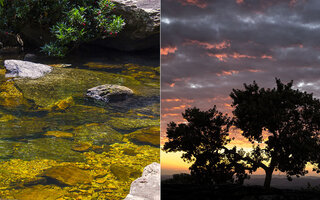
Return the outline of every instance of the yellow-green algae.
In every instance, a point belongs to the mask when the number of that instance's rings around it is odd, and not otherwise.
[[[141,83],[141,82],[133,77],[127,75],[123,75],[104,72],[85,70],[87,69],[61,68],[54,68],[52,72],[40,78],[36,79],[14,79],[17,86],[22,92],[24,94],[25,98],[33,100],[37,105],[45,107],[49,106],[59,101],[67,98],[71,96],[78,98],[82,98],[87,89],[100,85],[107,84],[114,84],[123,85],[133,90],[136,95],[146,96],[159,95],[159,88],[155,88],[156,91],[151,87]],[[157,86],[159,85],[157,82]]]
[[[15,83],[11,80],[6,80],[8,81],[4,81],[0,82],[0,104],[1,106],[10,107],[16,107],[20,105],[27,104],[27,102],[22,93],[16,88]]]
[[[120,69],[124,67],[121,65],[107,65],[103,63],[91,62],[89,62],[83,65],[86,66],[91,69]]]
[[[75,128],[74,133],[74,137],[76,141],[78,141],[87,142],[92,141],[93,144],[110,144],[121,141],[123,136],[120,133],[113,129],[109,126],[105,124],[92,123],[90,124],[86,124]]]
[[[66,99],[60,100],[52,105],[51,105],[47,108],[50,110],[59,111],[63,111],[75,105],[75,103],[72,97],[67,97]]]
[[[80,153],[72,150],[73,141],[65,139],[59,138],[36,138],[38,139],[33,139],[26,142],[17,143],[15,147],[13,155],[15,158],[19,158],[25,160],[31,160],[35,158],[42,158],[53,159],[63,161],[85,161],[85,157]]]
[[[52,136],[60,138],[72,138],[73,136],[73,134],[69,132],[57,131],[48,131],[43,135],[48,136]]]
[[[152,126],[159,125],[160,121],[156,119],[142,118],[136,118],[114,117],[106,123],[110,124],[113,128],[119,129],[126,130],[142,128]]]
[[[92,151],[84,153],[87,162],[58,162],[54,160],[45,159],[41,159],[26,161],[18,159],[14,159],[7,161],[2,161],[0,165],[0,175],[3,179],[0,179],[0,197],[12,199],[19,197],[20,200],[30,199],[30,193],[34,193],[42,188],[45,192],[41,192],[42,197],[55,192],[59,194],[55,199],[108,199],[112,199],[116,200],[125,198],[129,191],[131,182],[139,175],[140,177],[144,167],[153,162],[159,162],[159,148],[152,147],[147,145],[143,146],[139,146],[129,142],[120,144],[116,143],[112,145],[109,151],[98,154]],[[89,183],[81,183],[65,187],[54,184],[44,186],[36,181],[48,169],[57,166],[72,166],[83,170],[94,179]],[[130,176],[126,178],[117,177],[117,173],[112,166],[117,166]],[[128,150],[135,153],[127,154]],[[30,187],[33,182],[35,185]]]
[[[151,127],[140,129],[126,135],[124,136],[127,138],[131,141],[133,142],[137,142],[150,144],[156,146],[160,146],[160,139],[159,134],[160,130],[160,126],[153,126]]]
[[[113,70],[101,71],[94,71],[82,69],[66,68],[54,68],[53,72],[39,79],[22,79],[18,78],[10,79],[4,78],[4,70],[0,71],[0,79],[3,95],[13,94],[11,100],[0,106],[0,160],[0,198],[12,199],[123,199],[128,194],[131,182],[141,174],[144,167],[153,162],[159,162],[159,149],[154,146],[133,144],[129,140],[136,141],[126,135],[123,137],[121,130],[125,130],[125,133],[133,132],[138,129],[159,125],[160,106],[159,101],[160,85],[159,68],[143,66],[138,66],[133,64],[121,65],[101,65],[94,69],[105,68]],[[129,104],[120,104],[115,107],[87,104],[83,101],[86,90],[92,87],[106,83],[124,85],[134,90],[136,96],[143,99],[144,103],[133,106]],[[65,187],[52,183],[46,183],[47,178],[42,176],[48,168],[66,166],[76,167],[84,171],[94,178],[87,184],[79,184]],[[116,135],[110,137],[109,133]]]
[[[0,124],[0,130],[1,128],[0,135],[0,139],[5,138],[5,139],[16,138],[21,138],[34,135],[35,134],[42,133],[46,126],[47,128],[47,123],[42,118],[36,117],[27,117],[29,116],[17,118],[13,116],[13,119],[9,121],[3,120]]]

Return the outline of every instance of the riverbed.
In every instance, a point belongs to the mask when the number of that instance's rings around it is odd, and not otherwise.
[[[6,78],[3,63],[4,59],[23,59],[23,55],[0,58],[0,198],[9,199],[124,199],[129,192],[131,182],[141,176],[144,167],[153,162],[159,162],[159,140],[160,130],[159,126],[160,112],[160,68],[156,58],[144,59],[139,57],[135,60],[133,55],[118,57],[112,54],[104,57],[100,55],[93,57],[79,56],[56,60],[56,59],[37,58],[35,62],[39,62],[53,66],[52,72],[38,79],[20,78]],[[106,103],[88,100],[85,96],[87,89],[103,84],[113,84],[125,86],[133,90],[134,95],[125,101]]]

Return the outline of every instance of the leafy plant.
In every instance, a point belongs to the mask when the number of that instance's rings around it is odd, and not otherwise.
[[[0,9],[0,30],[4,30],[8,32],[19,33],[24,28],[26,24],[37,25],[49,31],[55,39],[51,42],[42,46],[40,50],[51,56],[63,57],[74,48],[85,42],[100,38],[115,37],[122,29],[125,24],[124,20],[119,16],[112,13],[115,7],[114,3],[109,0],[100,0],[96,1],[90,0],[73,1],[61,0],[54,1],[50,0],[45,0],[41,1],[35,0],[28,0],[24,1],[16,0],[0,0],[3,5]]]

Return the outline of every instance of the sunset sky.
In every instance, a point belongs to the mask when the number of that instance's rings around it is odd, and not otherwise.
[[[275,87],[275,77],[280,78],[283,82],[294,81],[294,87],[303,90],[313,93],[315,97],[320,98],[320,0],[162,0],[161,49],[161,96],[162,100],[161,141],[162,146],[166,140],[166,126],[171,121],[178,123],[183,121],[181,115],[186,108],[195,106],[205,110],[215,106],[221,111],[231,114],[231,100],[229,96],[233,88],[243,89],[243,83],[252,83],[255,79],[260,87]],[[172,153],[168,154],[161,152],[162,174],[170,174],[188,172],[188,164],[180,160],[181,153]],[[235,145],[246,148],[252,146],[237,134]]]

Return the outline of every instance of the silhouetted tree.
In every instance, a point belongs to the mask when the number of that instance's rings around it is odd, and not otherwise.
[[[217,111],[216,107],[207,111],[201,111],[197,108],[192,108],[186,109],[182,115],[186,122],[178,125],[173,122],[168,124],[167,132],[168,142],[166,142],[163,149],[167,152],[183,151],[182,159],[193,163],[190,168],[191,174],[198,178],[199,182],[211,184],[216,183],[232,182],[243,183],[244,179],[248,178],[248,174],[253,172],[260,168],[265,170],[266,176],[264,184],[265,188],[270,188],[272,173],[276,170],[286,173],[289,181],[293,175],[298,177],[306,174],[307,170],[305,169],[307,162],[316,163],[320,163],[320,143],[319,139],[320,129],[320,100],[313,98],[312,94],[292,89],[293,83],[292,81],[287,84],[283,84],[279,79],[276,79],[277,88],[269,89],[259,88],[255,81],[251,85],[244,84],[244,90],[234,89],[230,95],[233,101],[232,106],[235,108],[233,112],[235,118],[231,119],[222,113]],[[235,147],[227,149],[226,145],[230,143],[229,130],[232,125],[242,130],[242,135],[254,144],[251,153]]]
[[[254,150],[257,158],[255,162],[251,162],[252,166],[260,167],[265,170],[266,176],[264,184],[266,188],[270,187],[273,170],[279,170],[286,173],[289,180],[291,180],[291,176],[295,175],[298,177],[307,173],[305,167],[308,161],[313,161],[318,153],[320,124],[320,103],[318,99],[313,98],[313,95],[308,93],[292,89],[293,82],[292,81],[287,84],[283,84],[279,79],[276,79],[276,88],[270,89],[259,88],[255,81],[249,85],[244,84],[245,90],[234,89],[230,96],[233,100],[234,113],[234,124],[243,131],[241,134],[253,143],[264,143],[266,147],[262,149],[257,145]]]
[[[245,165],[236,162],[238,157],[226,155],[226,151],[231,151],[225,147],[230,141],[229,136],[228,138],[231,121],[229,117],[217,111],[215,107],[207,111],[201,111],[197,108],[195,108],[186,109],[182,116],[188,122],[177,125],[176,123],[172,122],[168,124],[167,132],[168,142],[166,142],[163,149],[167,152],[173,152],[180,151],[184,152],[182,158],[187,161],[193,162],[192,166],[190,167],[191,175],[197,178],[198,182],[207,184],[231,182],[243,183],[243,179],[248,177],[245,173]]]

